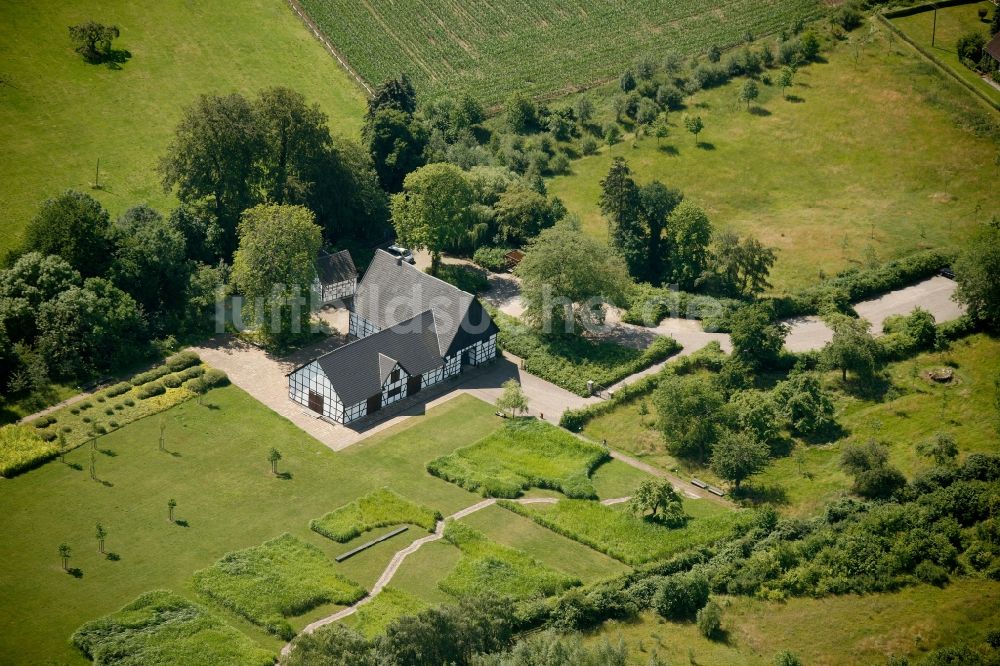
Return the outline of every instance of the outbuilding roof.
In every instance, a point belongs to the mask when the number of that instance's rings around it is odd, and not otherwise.
[[[985,50],[996,60],[1000,63],[1000,32],[992,38],[992,40],[985,46]],[[1000,11],[999,7],[996,11]]]
[[[327,285],[357,279],[357,270],[348,250],[342,250],[332,254],[321,251],[316,263],[318,277],[321,284]]]

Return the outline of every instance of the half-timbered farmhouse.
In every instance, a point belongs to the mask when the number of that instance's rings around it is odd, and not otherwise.
[[[352,341],[297,368],[288,375],[290,399],[335,422],[348,423],[377,412],[384,407],[460,373],[466,367],[479,365],[495,358],[497,351],[497,326],[474,296],[438,279],[383,251],[378,250],[356,291],[350,307],[349,332]]]

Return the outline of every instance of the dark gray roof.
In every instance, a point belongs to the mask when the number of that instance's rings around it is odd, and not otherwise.
[[[357,270],[348,250],[342,250],[331,255],[322,250],[316,262],[318,277],[321,284],[327,285],[355,279],[357,275]]]
[[[1000,61],[1000,32],[992,38],[992,39],[985,47],[985,49],[995,60]],[[994,11],[1000,11],[1000,7],[999,7]]]
[[[433,311],[437,326],[439,351],[442,357],[468,345],[456,347],[455,343],[464,322],[468,321],[471,309],[475,309],[475,324],[481,320],[480,313],[489,318],[478,304],[472,295],[426,273],[404,261],[400,261],[386,252],[378,250],[358,287],[354,298],[353,311],[379,328],[384,329],[424,311]],[[475,339],[479,339],[483,333],[476,331]],[[495,327],[490,319],[489,324],[495,333]],[[477,303],[476,309],[471,307],[473,303]],[[462,334],[463,339],[469,336]]]
[[[442,358],[438,350],[438,335],[433,314],[428,310],[419,315],[369,336],[351,342],[316,359],[345,407],[353,405],[379,393],[385,379],[397,362],[410,375],[419,375],[441,366]]]

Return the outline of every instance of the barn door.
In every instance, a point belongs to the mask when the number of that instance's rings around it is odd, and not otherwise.
[[[310,390],[308,398],[308,405],[309,409],[320,414],[323,414],[324,408],[324,399],[322,395]]]
[[[367,400],[367,413],[372,414],[380,410],[381,406],[381,393],[377,394],[378,395],[373,396]]]
[[[413,395],[420,391],[421,387],[421,378],[418,374],[418,376],[412,376],[408,377],[407,382],[407,395]]]

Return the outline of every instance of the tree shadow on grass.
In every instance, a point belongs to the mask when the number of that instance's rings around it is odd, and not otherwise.
[[[76,471],[81,471],[83,470],[83,466],[79,463],[73,462],[69,463],[65,463],[68,467]]]
[[[787,102],[798,104],[804,103],[805,99],[797,95],[791,94],[793,95],[786,95],[785,98]]]
[[[180,527],[186,528],[190,526],[190,523],[185,519],[175,519],[174,524]]]
[[[839,423],[835,423],[820,431],[800,436],[803,442],[809,445],[818,445],[829,444],[849,436],[850,432]]]
[[[781,505],[786,505],[789,503],[786,491],[782,486],[773,485],[747,485],[743,486],[738,490],[734,490],[732,494],[734,498],[746,500],[755,505],[765,503]]]
[[[82,569],[75,567],[71,567],[66,570],[66,573],[78,579],[82,578],[84,574]]]
[[[749,109],[749,114],[760,117],[767,117],[772,115],[772,112],[765,108],[758,106],[754,106]]]
[[[667,155],[672,156],[679,156],[679,150],[675,146],[671,145],[663,145],[658,148],[659,151]]]
[[[98,449],[99,452],[104,455],[108,457],[117,457],[118,455],[116,452],[110,449]]]
[[[209,410],[214,411],[218,411],[222,409],[220,406],[213,403],[205,403],[205,407]]]
[[[286,480],[290,480],[294,477],[291,472],[280,472],[275,475],[277,479]]]
[[[126,62],[131,59],[132,55],[131,52],[126,49],[111,49],[109,53],[102,59],[109,69],[116,70],[121,70]]]
[[[716,150],[716,146],[710,142],[699,141],[696,145],[696,147],[702,150],[708,151],[712,151]]]

